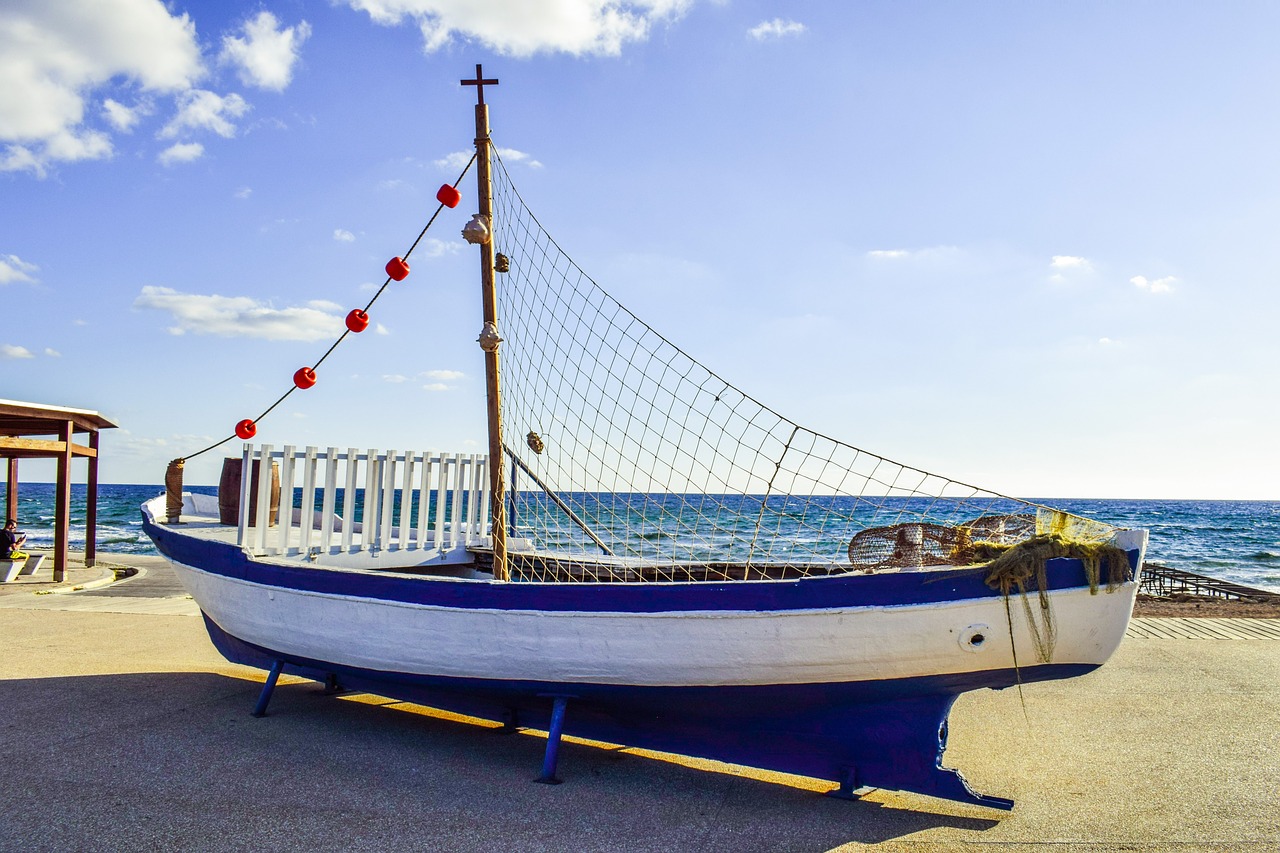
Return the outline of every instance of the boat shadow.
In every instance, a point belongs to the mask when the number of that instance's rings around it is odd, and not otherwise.
[[[0,692],[0,747],[10,759],[10,772],[0,775],[0,794],[13,803],[46,792],[60,792],[58,839],[67,846],[111,836],[122,849],[200,834],[203,849],[242,849],[288,841],[288,846],[430,845],[445,849],[570,849],[827,850],[843,844],[884,842],[932,829],[980,833],[1000,824],[991,810],[911,795],[877,792],[853,802],[822,796],[825,783],[567,739],[560,745],[559,786],[532,784],[542,765],[545,735],[527,731],[507,736],[441,712],[366,694],[327,695],[316,683],[283,677],[264,719],[249,716],[262,683],[240,674],[236,673],[141,673],[10,680]],[[35,808],[14,811],[0,842],[48,838],[48,817]]]

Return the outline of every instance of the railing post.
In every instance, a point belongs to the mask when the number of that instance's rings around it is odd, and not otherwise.
[[[430,497],[432,466],[431,450],[423,454],[420,478],[419,513],[417,524],[417,536],[420,548],[425,550],[427,546],[427,534],[430,523]]]
[[[257,492],[257,502],[255,516],[254,543],[255,553],[266,553],[266,547],[270,507],[272,451],[272,444],[262,444],[258,450],[259,472]],[[252,465],[242,472],[242,479],[252,483]]]
[[[252,444],[245,442],[242,447],[241,477],[240,481],[238,510],[237,545],[243,549],[250,544],[247,541],[250,485],[251,476],[247,473],[251,471],[252,455]]]
[[[364,496],[362,520],[361,550],[377,550],[377,510],[380,498],[379,473],[381,462],[377,449],[369,449],[366,463]]]
[[[327,554],[331,551],[334,523],[337,482],[337,449],[331,446],[327,448],[325,456],[326,463],[324,489],[322,503],[320,541],[320,549]]]
[[[317,447],[309,446],[304,449],[303,464],[302,490],[300,500],[299,523],[299,550],[302,555],[309,554],[313,532],[315,517],[315,493],[317,458]]]
[[[274,553],[288,555],[290,551],[290,541],[293,522],[293,501],[296,452],[295,446],[287,445],[282,448],[281,469],[281,497],[280,514],[275,535],[276,546]],[[260,466],[260,478],[263,474],[270,475],[269,464],[263,463]]]
[[[342,553],[350,553],[353,546],[354,525],[356,521],[356,505],[359,457],[357,449],[349,446],[346,456],[346,463],[344,495],[342,515],[344,520],[340,541]]]
[[[394,545],[392,526],[394,519],[394,509],[396,462],[397,451],[393,450],[387,450],[384,463],[379,466],[379,476],[378,483],[381,499],[378,517],[379,521],[378,528],[379,532],[378,541],[380,549],[391,549]]]

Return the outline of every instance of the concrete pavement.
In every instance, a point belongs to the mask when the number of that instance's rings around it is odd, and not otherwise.
[[[1027,686],[1019,693],[982,691],[961,697],[953,711],[946,765],[961,768],[977,790],[1018,800],[1011,814],[880,790],[853,804],[818,795],[828,784],[628,750],[567,743],[561,749],[560,786],[534,785],[545,741],[534,732],[507,737],[426,709],[366,695],[325,697],[316,684],[283,678],[266,719],[249,717],[264,674],[225,663],[210,646],[200,619],[159,613],[37,609],[7,605],[9,594],[0,601],[0,850],[304,849],[549,850],[1040,850],[1277,850],[1280,842],[1280,642],[1267,639],[1127,638],[1110,664],[1085,678]],[[66,595],[66,600],[128,599],[109,588]]]

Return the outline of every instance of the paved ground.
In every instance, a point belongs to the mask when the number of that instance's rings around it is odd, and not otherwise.
[[[982,691],[961,697],[952,715],[947,765],[961,768],[978,790],[1019,800],[1011,814],[891,792],[875,792],[854,804],[818,796],[829,785],[619,749],[568,743],[561,751],[561,786],[533,785],[545,742],[536,734],[505,736],[412,706],[368,696],[324,697],[315,684],[283,680],[266,719],[249,717],[263,674],[225,663],[211,647],[190,604],[157,558],[142,559],[146,573],[123,583],[75,592],[35,596],[36,587],[0,590],[0,850],[320,849],[537,850],[1023,850],[1280,851],[1280,643],[1270,639],[1128,637],[1110,664],[1085,678],[1025,687],[1025,709],[1016,691]],[[92,585],[93,578],[72,575],[72,585]]]

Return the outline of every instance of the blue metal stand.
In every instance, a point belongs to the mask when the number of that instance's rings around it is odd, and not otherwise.
[[[502,726],[495,730],[498,734],[509,735],[518,733],[522,728],[519,715],[519,709],[515,707],[509,707],[504,712],[502,716]]]
[[[339,682],[337,674],[331,672],[326,675],[323,690],[323,695],[335,695],[346,692],[346,688]]]
[[[856,800],[861,798],[855,793],[861,786],[857,783],[857,776],[856,769],[851,768],[840,782],[839,787],[826,793],[828,797],[850,801]]]
[[[271,697],[284,664],[284,660],[276,659],[272,665],[256,706],[252,713],[254,717],[260,718],[266,715],[266,709]]]
[[[555,774],[558,758],[558,751],[563,731],[564,719],[568,696],[558,695],[553,697],[554,703],[541,776],[534,781],[539,783],[556,785],[562,782]]]

